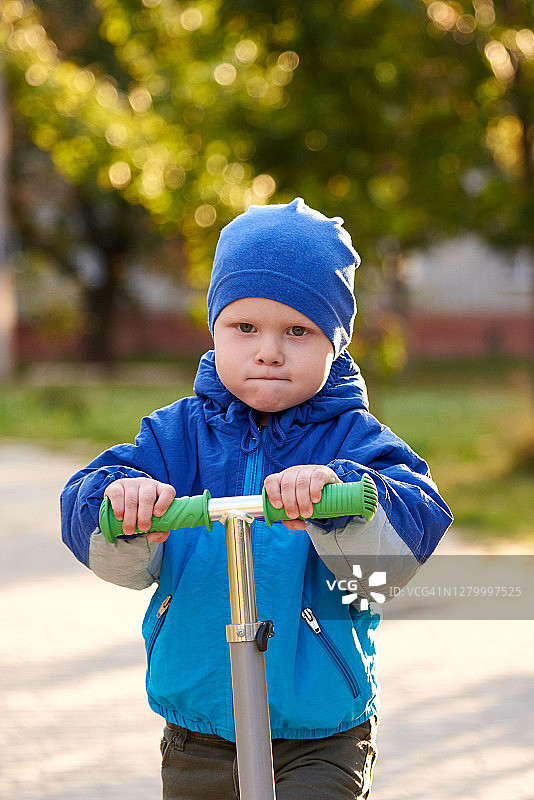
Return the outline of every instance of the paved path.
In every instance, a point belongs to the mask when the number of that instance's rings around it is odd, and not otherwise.
[[[0,512],[1,562],[0,613],[2,636],[0,686],[0,797],[10,800],[157,800],[160,796],[158,748],[162,722],[148,709],[144,694],[144,651],[138,629],[151,590],[138,593],[105,584],[76,562],[60,541],[57,496],[65,481],[82,464],[79,458],[3,442],[0,446]],[[534,800],[534,728],[532,711],[534,694],[534,622],[525,621],[506,622],[385,619],[378,633],[383,708],[373,800]]]

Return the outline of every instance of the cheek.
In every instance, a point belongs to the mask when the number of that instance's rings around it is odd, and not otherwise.
[[[215,364],[218,375],[222,382],[232,393],[237,394],[234,390],[238,387],[241,381],[241,367],[243,360],[241,356],[236,352],[235,348],[222,347],[218,351],[215,347]]]
[[[329,377],[333,361],[333,353],[328,352],[326,355],[322,354],[320,359],[318,359],[317,366],[314,372],[312,380],[315,381],[317,393],[321,389],[322,389]]]
[[[216,348],[215,351],[215,364],[217,372],[224,384],[227,374],[231,373],[231,361],[226,357],[228,356],[223,355],[223,351]]]
[[[326,358],[325,367],[322,378],[322,384],[321,389],[327,381],[329,377],[333,363],[334,359],[333,353],[329,353]]]

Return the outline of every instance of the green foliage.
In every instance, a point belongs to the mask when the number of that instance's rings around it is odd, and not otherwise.
[[[534,478],[534,432],[526,435],[519,445],[516,451],[512,466],[514,472],[519,479],[523,478],[531,480]]]
[[[202,282],[219,226],[251,203],[282,200],[301,194],[328,213],[341,213],[367,257],[396,240],[402,250],[469,225],[514,241],[530,239],[523,229],[526,198],[524,142],[532,121],[534,54],[531,3],[506,4],[507,12],[489,0],[467,2],[412,0],[402,3],[367,0],[314,0],[299,6],[280,0],[269,3],[209,0],[187,3],[164,0],[94,0],[101,17],[98,33],[108,49],[99,62],[79,64],[58,52],[32,3],[3,0],[0,38],[17,109],[28,122],[36,145],[49,152],[58,170],[72,182],[93,181],[103,192],[120,191],[129,202],[146,207],[165,236],[184,235],[193,261],[193,281]],[[499,198],[504,183],[510,202],[504,207]],[[54,2],[42,3],[53,19]]]
[[[366,325],[364,335],[357,333],[349,346],[349,352],[361,367],[365,374],[371,376],[376,380],[386,380],[396,375],[406,367],[408,359],[408,348],[405,327],[402,320],[392,314],[383,314],[371,324]]]

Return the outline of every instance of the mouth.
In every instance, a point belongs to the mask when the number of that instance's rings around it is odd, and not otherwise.
[[[250,380],[270,381],[274,382],[278,381],[281,382],[288,382],[289,380],[290,379],[280,377],[262,376],[254,376],[247,379]]]

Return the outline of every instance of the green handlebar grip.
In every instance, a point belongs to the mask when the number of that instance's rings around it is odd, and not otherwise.
[[[153,516],[150,531],[165,531],[188,527],[204,526],[211,532],[213,525],[208,512],[208,504],[211,497],[209,491],[205,490],[203,494],[191,497],[183,497],[174,499],[165,513],[159,517]],[[119,536],[123,536],[122,523],[115,518],[109,499],[106,495],[101,505],[99,513],[99,526],[102,533],[109,542],[114,543]],[[135,533],[146,533],[137,529]]]
[[[329,518],[347,516],[362,516],[368,521],[374,516],[378,503],[378,495],[375,483],[368,474],[364,474],[360,481],[351,483],[327,484],[323,487],[321,500],[313,506],[312,518]],[[274,521],[285,521],[289,519],[284,508],[277,509],[272,506],[264,488],[263,493],[263,500],[264,518],[270,527]]]

